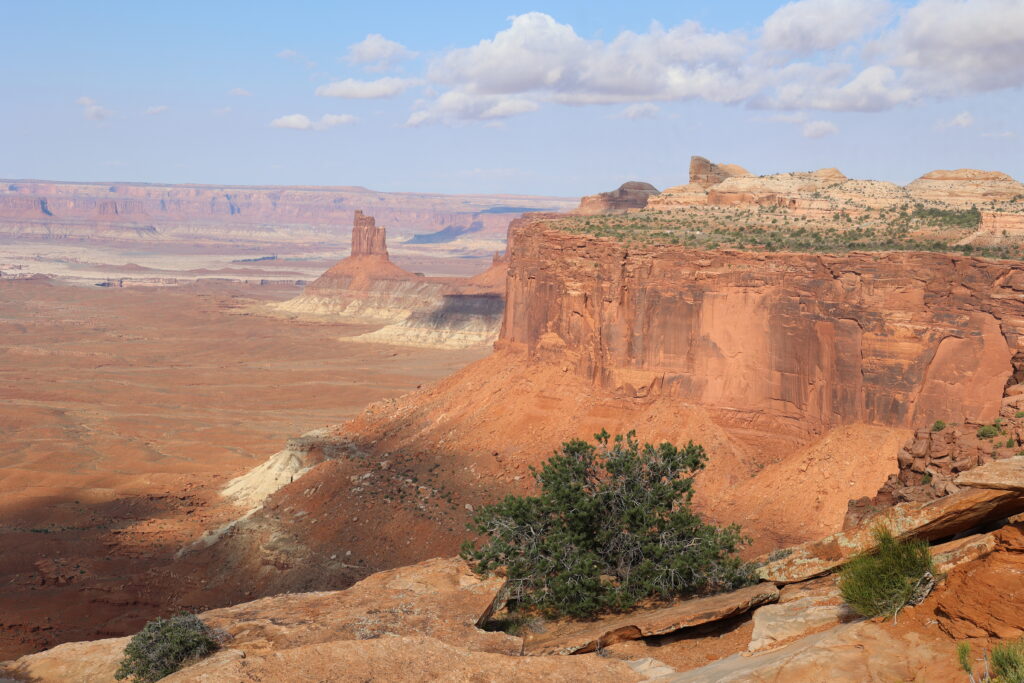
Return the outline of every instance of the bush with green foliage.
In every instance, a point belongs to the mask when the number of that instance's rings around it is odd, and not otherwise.
[[[114,677],[118,680],[129,678],[136,683],[153,683],[181,669],[184,664],[199,660],[215,652],[219,647],[212,631],[194,614],[183,613],[168,619],[159,618],[147,623],[139,633],[132,637],[124,652],[124,656]]]
[[[932,426],[932,432],[939,432],[945,429],[947,425],[944,421],[940,420],[936,420]]]
[[[957,649],[958,660],[961,667],[969,676],[972,683],[1024,683],[1024,639],[999,643],[994,646],[990,654],[986,653],[985,660],[985,671],[975,678],[969,642],[958,642]]]
[[[927,542],[920,540],[896,540],[888,529],[880,527],[874,530],[877,549],[873,552],[859,555],[850,560],[842,570],[839,586],[844,601],[862,615],[868,617],[896,615],[900,609],[911,603],[932,579],[933,563]]]
[[[998,426],[994,425],[984,425],[978,429],[976,433],[977,437],[983,439],[990,439],[1000,434],[1000,430]]]
[[[704,523],[691,507],[694,475],[706,465],[705,449],[691,442],[681,449],[669,443],[639,445],[634,432],[612,439],[605,431],[595,436],[596,445],[578,439],[567,442],[532,475],[540,486],[540,495],[529,497],[510,496],[477,512],[469,528],[488,539],[480,548],[467,540],[461,553],[483,574],[505,566],[510,599],[517,609],[538,610],[545,614],[588,617],[604,610],[625,610],[644,599],[711,593],[740,587],[756,580],[753,566],[738,559],[736,551],[747,542],[736,525],[723,528]]]

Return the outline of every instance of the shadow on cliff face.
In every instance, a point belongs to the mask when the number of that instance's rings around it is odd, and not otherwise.
[[[209,605],[182,603],[189,587],[202,588],[202,576],[180,573],[171,561],[183,541],[197,535],[209,519],[208,496],[186,491],[173,494],[123,495],[97,502],[86,502],[89,491],[72,492],[3,505],[3,522],[0,528],[0,604],[0,661],[65,642],[134,634],[147,620],[183,609],[195,610]]]

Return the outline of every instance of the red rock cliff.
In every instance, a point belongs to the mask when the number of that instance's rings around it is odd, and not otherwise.
[[[736,422],[756,422],[773,430],[800,425],[817,429],[857,422],[894,426],[916,426],[936,420],[985,422],[998,416],[1003,388],[1012,371],[1012,356],[1024,347],[1024,264],[931,253],[854,253],[838,256],[793,253],[705,252],[679,247],[632,247],[611,241],[547,229],[541,217],[518,220],[510,232],[510,257],[506,312],[499,344],[525,348],[531,358],[553,358],[598,387],[621,396],[669,396],[708,407]]]

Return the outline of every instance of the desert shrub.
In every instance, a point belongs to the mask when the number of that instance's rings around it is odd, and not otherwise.
[[[978,438],[989,439],[999,435],[1000,431],[998,426],[994,425],[984,425],[977,430],[976,434]]]
[[[1024,683],[1024,640],[1017,640],[997,644],[993,647],[990,658],[993,673],[997,676],[998,683]]]
[[[159,618],[147,623],[139,633],[132,637],[124,652],[124,656],[115,675],[116,680],[130,678],[136,683],[153,683],[179,670],[185,663],[203,658],[216,651],[219,646],[211,630],[194,614],[183,613],[168,619]]]
[[[939,432],[945,429],[947,425],[944,421],[940,420],[936,420],[932,426],[932,432]]]
[[[705,449],[691,442],[681,449],[669,443],[640,445],[633,432],[613,439],[603,430],[592,444],[578,439],[567,442],[532,475],[540,486],[540,495],[529,497],[509,496],[499,503],[481,508],[469,528],[488,538],[480,548],[467,540],[462,552],[480,574],[506,567],[510,600],[516,609],[537,610],[549,615],[591,616],[600,611],[628,609],[644,598],[710,593],[736,588],[754,581],[754,566],[739,560],[735,551],[747,542],[736,525],[720,528],[703,522],[692,510],[693,475],[705,466]]]
[[[1011,448],[1015,446],[1015,442],[1013,438],[1011,437],[1009,438],[1008,438],[1004,447]]]
[[[927,542],[920,540],[896,540],[888,529],[880,527],[874,530],[877,548],[874,552],[859,555],[850,560],[843,569],[840,580],[840,589],[843,599],[861,615],[871,617],[886,615],[895,616],[901,608],[910,603],[931,579],[933,563]]]

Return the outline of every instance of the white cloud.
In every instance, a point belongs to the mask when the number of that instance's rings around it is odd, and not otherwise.
[[[827,121],[819,120],[812,120],[803,125],[802,132],[804,137],[815,139],[837,133],[839,129],[835,124]]]
[[[371,70],[385,70],[404,60],[414,58],[417,53],[411,51],[401,44],[386,38],[380,34],[368,34],[364,40],[349,46],[345,60],[350,63],[365,66]]]
[[[631,120],[647,118],[655,118],[661,109],[653,103],[639,103],[628,106],[617,115],[618,118],[631,119]]]
[[[1024,86],[1024,3],[1019,0],[923,0],[907,11],[899,26],[880,40],[876,49],[896,67],[904,68],[906,81],[926,94],[946,96]]]
[[[170,108],[166,105],[154,105],[156,106],[151,106],[146,109],[145,112],[148,115],[157,115],[165,112]]]
[[[299,130],[325,130],[336,126],[354,123],[358,119],[351,115],[345,114],[341,115],[325,114],[317,121],[312,120],[304,114],[292,114],[279,117],[270,122],[270,126],[277,128]]]
[[[1009,131],[1003,131],[1001,132],[997,132],[983,133],[981,136],[991,138],[1016,138],[1017,134],[1013,132]]]
[[[832,49],[860,38],[887,23],[892,15],[892,8],[888,0],[800,0],[783,6],[765,20],[762,35],[762,44],[766,49],[791,51],[802,54]]]
[[[294,50],[290,49],[283,49],[276,54],[277,57],[284,59],[292,59],[298,57],[299,53]]]
[[[974,117],[970,112],[964,111],[952,117],[951,119],[939,121],[936,126],[938,129],[957,128],[967,128],[974,124]]]
[[[462,120],[472,120],[493,121],[538,110],[540,105],[533,101],[518,97],[508,97],[497,95],[474,95],[458,91],[449,91],[441,96],[427,107],[413,111],[406,123],[407,127],[436,122],[452,123]]]
[[[101,121],[109,118],[113,115],[112,111],[100,105],[90,97],[83,96],[77,99],[75,103],[82,107],[82,113],[85,119],[96,121]]]
[[[222,108],[217,108],[211,111],[213,114],[219,116],[223,116],[228,114],[232,112],[232,107],[220,107]]]
[[[350,78],[318,87],[314,93],[319,96],[336,97],[355,99],[372,99],[392,97],[401,93],[419,82],[415,80],[390,77],[386,77],[370,81],[355,80]]]
[[[426,71],[427,99],[416,104],[407,124],[471,121],[491,122],[553,104],[581,106],[600,104],[627,104],[620,116],[648,112],[660,102],[694,99],[754,108],[804,112],[827,111],[878,112],[934,99],[956,99],[967,93],[1024,87],[1024,0],[920,0],[908,9],[890,0],[798,0],[785,5],[766,18],[761,27],[747,31],[717,32],[690,20],[668,29],[655,22],[644,32],[625,31],[606,40],[586,38],[546,13],[533,12],[511,17],[508,27],[470,46],[450,49],[429,60]],[[423,82],[384,77],[375,81],[347,79],[319,87],[317,95],[355,98],[390,97]],[[349,62],[384,65],[407,49],[374,33],[350,48]],[[809,117],[791,123],[807,125]]]
[[[252,95],[251,91],[241,88],[234,88],[228,91],[228,95],[235,96],[247,97]]]

